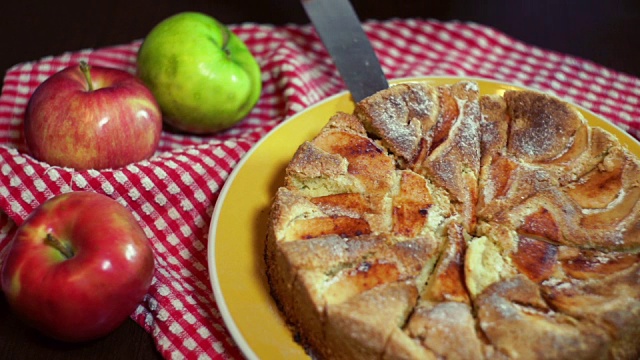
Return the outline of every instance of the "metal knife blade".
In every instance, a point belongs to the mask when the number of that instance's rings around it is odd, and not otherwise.
[[[378,59],[349,0],[301,0],[304,9],[333,60],[353,99],[357,102],[389,86]]]

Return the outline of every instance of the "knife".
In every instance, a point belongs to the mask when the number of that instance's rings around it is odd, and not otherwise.
[[[301,0],[302,5],[327,50],[331,56],[340,74],[355,102],[359,101],[389,86],[378,59],[349,0]]]

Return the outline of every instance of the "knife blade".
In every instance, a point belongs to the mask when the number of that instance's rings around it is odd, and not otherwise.
[[[301,0],[302,5],[324,45],[331,56],[347,88],[350,92],[355,102],[359,101],[389,86],[379,61],[358,17],[349,0]]]

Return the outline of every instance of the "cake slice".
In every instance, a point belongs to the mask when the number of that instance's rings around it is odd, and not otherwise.
[[[430,149],[423,158],[418,158],[413,166],[415,171],[430,179],[437,185],[446,190],[467,232],[474,232],[476,224],[476,207],[478,199],[478,186],[480,167],[480,118],[479,91],[475,83],[467,82],[461,82],[448,86],[440,86],[441,111],[438,120],[428,135],[431,139]]]
[[[609,357],[616,359],[631,359],[640,357],[640,349],[636,346],[640,333],[640,255],[626,252],[606,252],[560,247],[558,254],[558,270],[550,277],[541,283],[541,292],[549,304],[558,311],[584,322],[589,322],[606,331],[611,339]]]
[[[564,186],[579,179],[600,164],[616,142],[612,135],[598,128],[590,128],[583,116],[571,106],[555,97],[532,91],[506,91],[504,97],[486,95],[481,98],[480,102],[483,115],[482,126],[483,131],[481,145],[482,151],[479,200],[478,215],[481,220],[490,221],[500,213],[507,212],[531,196],[545,190]]]
[[[451,222],[448,226],[447,240],[434,271],[430,277],[427,285],[421,294],[420,299],[407,322],[404,328],[404,335],[438,358],[457,359],[477,359],[483,357],[484,344],[476,331],[476,323],[473,314],[470,298],[466,289],[464,279],[464,260],[466,248],[466,235],[461,224]],[[398,334],[388,346],[398,350],[404,348],[407,353],[416,353],[403,337]]]
[[[498,351],[514,359],[603,359],[609,356],[609,336],[605,330],[591,323],[581,321],[553,310],[544,300],[536,284],[520,274],[514,277],[494,283],[479,295],[475,303],[479,326],[491,345]]]
[[[386,345],[391,337],[404,323],[414,307],[418,297],[418,291],[413,284],[405,282],[396,282],[383,285],[375,288],[340,304],[331,305],[327,307],[326,342],[331,348],[331,354],[326,358],[337,359],[371,359],[383,357]]]
[[[467,231],[472,231],[475,226],[475,208],[478,196],[478,180],[480,164],[480,110],[478,89],[476,84],[471,82],[460,82],[455,84],[435,87],[425,83],[413,83],[401,84],[373,95],[357,104],[354,113],[373,136],[381,139],[381,143],[394,155],[399,167],[404,169],[408,168],[432,180],[434,184],[446,190],[452,202],[460,215]]]

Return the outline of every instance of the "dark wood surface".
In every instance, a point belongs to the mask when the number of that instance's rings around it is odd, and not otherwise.
[[[151,27],[164,18],[179,11],[191,10],[205,12],[226,23],[254,22],[278,24],[289,23],[306,23],[307,19],[297,0],[184,0],[116,0],[101,2],[85,2],[77,0],[62,0],[49,2],[23,0],[19,1],[3,1],[0,5],[0,71],[4,72],[10,66],[20,62],[35,60],[47,55],[58,55],[64,52],[126,43],[144,37]],[[520,40],[549,49],[582,57],[623,72],[640,76],[640,1],[634,0],[540,0],[536,1],[518,0],[495,0],[488,2],[467,0],[430,1],[418,0],[351,0],[361,19],[383,19],[395,17],[415,17],[471,21],[491,26]]]
[[[0,71],[2,75],[12,65],[70,51],[122,44],[143,38],[153,25],[166,17],[178,12],[188,10],[205,12],[228,24],[246,22],[279,24],[308,22],[298,0],[233,0],[229,1],[161,0],[118,0],[95,2],[72,0],[44,1],[22,0],[18,1],[3,1],[0,5]],[[585,58],[618,71],[640,77],[640,0],[615,0],[611,1],[589,0],[492,1],[488,3],[470,0],[431,1],[417,0],[351,0],[361,19],[409,18],[414,17],[471,21],[491,26],[522,41],[548,49]],[[150,335],[131,320],[107,337],[90,343],[73,345],[58,343],[45,338],[25,326],[11,313],[3,296],[0,296],[0,359],[155,359],[160,358]]]

